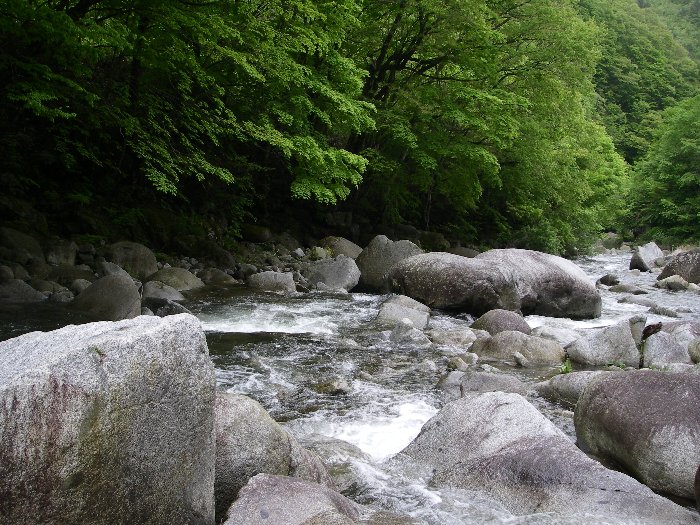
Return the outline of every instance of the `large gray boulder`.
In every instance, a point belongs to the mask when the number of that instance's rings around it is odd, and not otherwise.
[[[372,239],[365,249],[357,256],[356,262],[361,273],[359,284],[365,290],[383,293],[390,291],[389,272],[395,264],[423,252],[418,246],[408,240],[392,241],[383,235],[378,235]]]
[[[554,513],[557,523],[573,523],[567,518],[585,514],[591,515],[590,523],[602,522],[687,525],[700,522],[700,516],[669,501],[627,475],[607,469],[578,449],[568,437],[520,395],[493,392],[467,396],[448,404],[435,416],[425,424],[419,435],[394,461],[409,460],[412,465],[423,468],[432,473],[431,484],[438,487],[454,487],[479,493],[498,502],[508,511],[519,516],[537,513]]]
[[[262,473],[296,477],[334,488],[333,482],[319,457],[303,448],[291,435],[269,416],[267,412],[259,403],[245,396],[218,392],[215,407],[216,459],[215,493],[216,507],[216,523],[220,522],[242,488],[255,476]]]
[[[529,335],[531,332],[531,328],[521,315],[512,311],[500,309],[496,309],[485,313],[472,324],[471,328],[485,330],[492,335],[505,331],[518,331]]]
[[[198,273],[197,277],[199,277],[205,284],[210,285],[215,285],[236,284],[237,281],[230,275],[223,271],[219,269],[215,268],[207,268]]]
[[[141,298],[136,286],[131,278],[120,275],[108,275],[97,280],[76,297],[71,304],[71,308],[84,313],[95,320],[115,321],[132,318],[140,315],[141,307]]]
[[[616,373],[611,371],[599,370],[597,371],[582,371],[556,375],[548,380],[538,383],[534,387],[535,391],[541,396],[555,402],[562,403],[571,406],[575,406],[584,390],[592,380],[601,375]]]
[[[430,308],[425,305],[406,296],[398,295],[393,295],[380,306],[379,313],[376,320],[379,324],[393,326],[404,318],[408,318],[416,329],[421,330],[425,329],[429,322]]]
[[[519,364],[522,366],[555,365],[561,364],[564,360],[565,354],[563,347],[553,340],[530,336],[518,331],[503,331],[489,338],[476,340],[471,346],[470,351],[478,355],[481,360],[486,361],[504,363],[511,365]],[[522,358],[515,355],[519,354]]]
[[[264,474],[259,474],[251,479],[247,485],[240,491],[238,498],[230,508],[224,525],[307,525],[311,524],[328,525],[359,522],[359,513],[356,504],[333,490],[318,484],[296,478]]]
[[[602,302],[598,291],[582,270],[568,260],[551,255],[527,250],[507,249],[484,252],[472,259],[440,252],[417,255],[397,263],[389,274],[395,290],[414,298],[434,308],[446,308],[462,310],[480,316],[492,309],[501,309],[558,317],[585,318],[600,316]]]
[[[162,525],[177,523],[212,525],[214,518],[214,411],[215,375],[200,322],[194,316],[184,315],[165,319],[146,317],[116,323],[104,322],[67,327],[48,333],[34,332],[0,343],[3,366],[0,371],[0,522],[19,525],[58,523],[69,525],[131,523]]]
[[[164,268],[150,275],[146,280],[149,281],[159,281],[175,289],[180,292],[199,288],[204,286],[204,283],[197,277],[189,271],[183,268],[172,267],[168,268]]]
[[[649,368],[663,368],[674,363],[691,364],[693,363],[690,357],[689,351],[678,343],[671,334],[662,331],[653,334],[644,341],[642,349],[643,361],[643,366]]]
[[[451,399],[457,399],[462,397],[468,393],[476,393],[493,392],[497,391],[504,392],[524,394],[527,392],[528,388],[526,384],[515,376],[501,373],[471,370],[466,371],[452,371],[439,382],[438,387],[447,393]]]
[[[19,279],[10,279],[0,283],[0,303],[27,303],[40,302],[46,300],[47,296],[38,291],[25,282]]]
[[[686,282],[700,284],[700,248],[696,248],[676,255],[665,267],[657,279],[661,280],[674,275],[680,275]]]
[[[595,379],[585,390],[579,401],[575,413],[576,434],[580,446],[594,454],[610,458],[622,465],[654,490],[692,499],[695,498],[694,485],[695,475],[700,463],[700,402],[700,382],[697,375],[643,370],[621,374],[614,374]]]
[[[122,241],[109,245],[106,249],[105,257],[110,261],[118,265],[125,270],[132,276],[140,280],[144,280],[158,270],[155,254],[147,247],[139,243],[127,241]]]
[[[356,259],[362,251],[361,247],[351,241],[342,237],[330,236],[324,238],[319,242],[320,246],[324,248],[332,254],[333,256],[344,255],[353,259]]]
[[[143,289],[143,301],[158,300],[185,301],[183,294],[174,288],[159,281],[150,281],[144,284]]]
[[[633,326],[638,322],[629,320],[623,320],[611,326],[593,330],[588,334],[578,339],[565,348],[572,361],[583,364],[598,366],[610,364],[622,364],[628,367],[639,368],[641,358],[633,332]]]
[[[17,263],[24,265],[31,261],[36,261],[45,262],[43,251],[39,243],[35,238],[31,236],[8,227],[0,227],[0,245],[3,249],[2,253],[3,257]]]
[[[293,278],[293,274],[289,272],[282,273],[282,272],[267,271],[250,275],[246,278],[246,283],[250,288],[261,291],[276,292],[292,292],[296,291],[296,285]]]
[[[358,283],[360,278],[360,271],[354,259],[344,255],[340,255],[332,259],[324,259],[313,262],[301,273],[310,285],[316,287],[321,283],[327,287],[333,289],[342,289],[349,291],[355,287]]]
[[[665,257],[662,251],[654,242],[650,242],[635,249],[630,262],[629,269],[637,269],[641,271],[648,272],[657,267],[655,260]]]

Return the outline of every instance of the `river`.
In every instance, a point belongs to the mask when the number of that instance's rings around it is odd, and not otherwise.
[[[509,512],[475,494],[431,488],[426,482],[429,473],[417,472],[411,466],[389,461],[392,455],[403,449],[419,432],[423,424],[450,399],[436,387],[450,357],[465,353],[464,347],[436,346],[426,349],[391,343],[387,332],[373,323],[385,295],[315,293],[290,295],[258,294],[240,290],[197,298],[188,305],[203,323],[216,369],[219,388],[255,398],[302,443],[319,454],[329,466],[339,488],[349,498],[376,509],[387,509],[411,515],[419,523],[441,525],[483,523],[505,524],[514,518]],[[623,282],[638,285],[659,305],[683,311],[682,318],[700,320],[700,298],[693,292],[672,293],[652,287],[657,275],[627,271],[630,254],[593,256],[576,261],[593,281],[606,273],[616,273]],[[622,294],[601,290],[604,311],[599,319],[583,321],[532,316],[526,318],[531,327],[543,326],[580,331],[607,325],[648,310],[644,305],[617,303]],[[530,394],[529,400],[574,440],[573,412]],[[466,328],[473,320],[470,316],[433,312],[429,328],[453,329]],[[529,382],[546,379],[559,371],[555,369],[523,370],[504,370]],[[648,322],[679,320],[648,314]],[[340,392],[329,393],[331,382]]]
[[[437,386],[450,358],[464,353],[466,348],[450,346],[414,347],[389,342],[389,333],[373,322],[386,296],[314,292],[285,295],[254,293],[241,285],[226,289],[204,289],[189,297],[185,304],[200,319],[205,330],[220,389],[254,397],[303,444],[320,455],[328,465],[340,490],[348,497],[375,510],[383,509],[411,515],[417,522],[432,525],[483,524],[506,524],[516,519],[508,511],[476,494],[457,490],[437,490],[428,485],[429,473],[389,460],[418,434],[423,424],[450,400]],[[657,275],[627,271],[631,254],[593,256],[576,261],[593,281],[607,273],[616,273],[623,282],[640,286],[657,304],[680,311],[683,319],[700,320],[700,296],[692,292],[670,292],[653,288]],[[32,330],[47,330],[82,321],[51,304],[0,308],[0,341]],[[540,326],[580,331],[608,325],[649,309],[641,305],[617,303],[622,295],[602,289],[603,313],[599,319],[580,321],[533,316],[525,318],[532,328]],[[530,394],[528,399],[574,440],[573,412]],[[473,320],[469,315],[433,311],[429,328],[450,329],[467,328]],[[553,376],[558,369],[513,369],[503,370],[531,383]],[[648,322],[678,320],[648,313]]]

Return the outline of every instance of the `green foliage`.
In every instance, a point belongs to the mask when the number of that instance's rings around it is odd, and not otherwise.
[[[563,364],[560,367],[560,372],[563,374],[567,374],[572,372],[573,371],[573,367],[571,362],[569,358],[567,357]]]
[[[643,232],[645,237],[667,244],[696,243],[700,240],[700,94],[664,112],[656,138],[648,153],[635,167],[633,183],[631,187],[629,226]]]
[[[595,75],[596,91],[598,95],[598,109],[608,132],[613,138],[616,146],[628,162],[633,163],[647,151],[653,131],[658,124],[659,112],[692,94],[698,87],[698,65],[691,60],[686,49],[674,39],[670,30],[652,10],[641,8],[635,0],[582,0],[580,9],[604,29],[603,53]]]

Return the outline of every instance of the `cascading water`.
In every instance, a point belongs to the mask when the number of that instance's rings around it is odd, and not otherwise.
[[[426,482],[430,475],[413,467],[390,459],[405,447],[419,432],[423,424],[441,408],[448,399],[436,387],[450,357],[464,353],[464,347],[436,346],[427,349],[394,344],[387,331],[373,322],[385,297],[360,294],[309,293],[286,296],[242,292],[199,299],[190,306],[204,324],[221,389],[251,396],[261,402],[276,420],[283,422],[292,433],[327,462],[341,492],[360,503],[408,514],[422,524],[510,523],[515,518],[501,506],[477,494],[456,490],[434,490]],[[623,280],[643,288],[657,304],[684,311],[683,318],[700,319],[700,299],[693,292],[675,293],[653,288],[656,275],[628,273],[629,255],[605,255],[577,261],[593,281],[605,273],[617,273]],[[641,305],[617,303],[621,295],[603,290],[603,316],[586,322],[529,315],[529,325],[579,331],[611,324],[649,309]],[[568,434],[573,435],[572,412],[537,398],[530,400]],[[429,325],[436,329],[468,328],[471,318],[434,312]],[[557,369],[541,369],[520,377],[529,382],[549,378]],[[648,322],[672,320],[658,315],[648,314]]]

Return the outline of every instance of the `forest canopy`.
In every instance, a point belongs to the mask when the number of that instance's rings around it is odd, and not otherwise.
[[[698,131],[683,118],[697,113],[698,72],[696,18],[689,0],[661,0],[643,7],[631,0],[445,0],[400,0],[393,2],[362,0],[207,0],[6,0],[0,9],[0,142],[3,219],[17,219],[25,202],[39,207],[70,233],[88,233],[105,216],[115,227],[136,228],[160,218],[154,206],[198,224],[215,215],[234,236],[243,221],[291,217],[297,209],[349,212],[362,232],[380,225],[407,224],[477,246],[522,246],[561,254],[586,249],[604,228],[622,227],[626,213],[638,227],[676,240],[698,238],[697,220],[688,209],[697,201],[698,175],[689,168]],[[659,191],[666,192],[658,202],[649,197]]]

